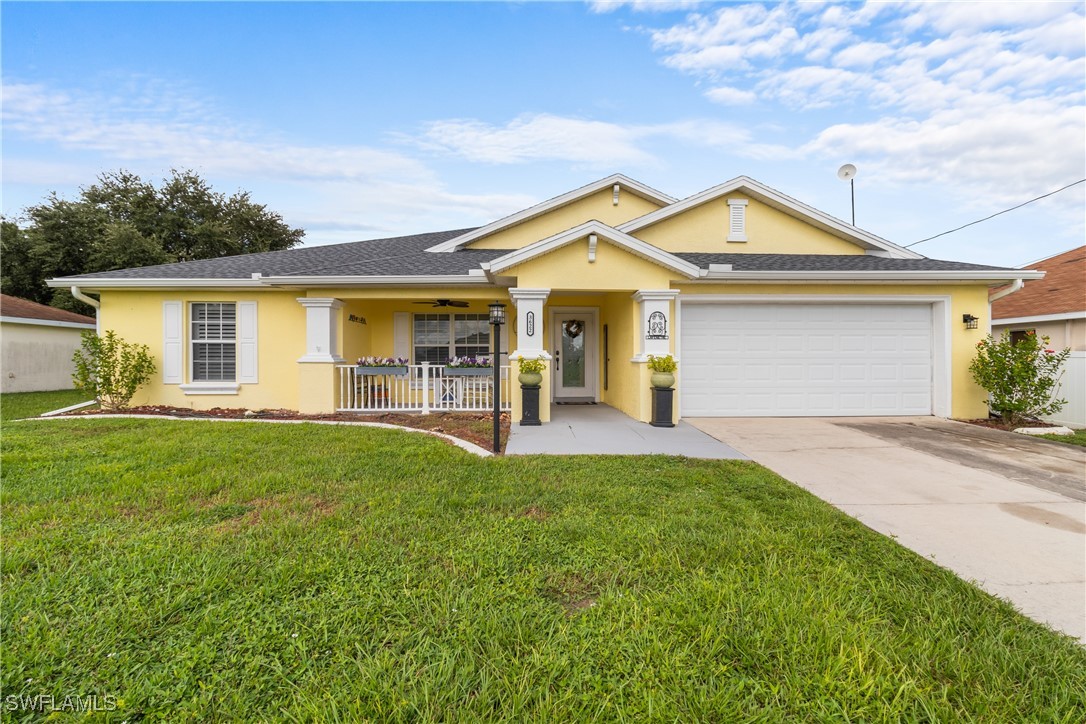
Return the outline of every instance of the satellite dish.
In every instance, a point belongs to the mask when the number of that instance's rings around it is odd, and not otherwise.
[[[845,164],[839,168],[837,175],[840,180],[845,181],[849,181],[855,177],[857,173],[857,169],[855,165],[851,164]]]

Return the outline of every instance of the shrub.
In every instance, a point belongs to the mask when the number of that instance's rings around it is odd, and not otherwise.
[[[83,332],[81,348],[74,353],[73,360],[76,370],[72,378],[76,387],[94,395],[103,408],[113,410],[126,407],[138,388],[149,381],[155,370],[155,366],[146,345],[129,344],[110,330],[101,337],[92,332]]]
[[[649,355],[648,360],[648,367],[652,372],[667,373],[674,373],[678,367],[672,355],[660,356]]]
[[[1054,398],[1056,386],[1062,376],[1061,367],[1071,353],[1069,348],[1059,352],[1048,349],[1049,337],[1037,337],[1032,331],[1022,340],[1013,343],[1007,332],[997,341],[990,334],[977,345],[978,353],[970,366],[973,379],[991,395],[988,403],[993,412],[999,412],[1005,424],[1017,424],[1025,418],[1052,414],[1061,410],[1068,401]]]
[[[521,358],[518,362],[520,373],[542,373],[545,369],[545,360],[541,358],[529,359],[525,358]]]

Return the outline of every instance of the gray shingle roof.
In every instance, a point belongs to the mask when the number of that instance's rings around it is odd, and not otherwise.
[[[925,258],[917,259],[903,259],[864,255],[773,254],[717,253],[692,253],[680,252],[675,255],[702,268],[707,268],[709,264],[731,264],[734,271],[793,271],[797,272],[812,271],[972,271],[1007,270],[999,267]]]
[[[472,230],[461,229],[416,235],[252,254],[78,275],[68,279],[250,279],[257,273],[266,276],[401,276],[466,275],[483,263],[508,253],[505,249],[468,249],[452,252],[429,252],[425,249]],[[709,264],[731,264],[736,271],[968,271],[1005,270],[997,267],[931,259],[898,259],[861,255],[696,253],[679,252],[676,256],[706,269]]]
[[[470,269],[478,269],[480,263],[500,256],[509,250],[469,250],[453,253],[433,253],[424,251],[429,247],[462,234],[471,229],[461,229],[442,232],[226,257],[78,275],[69,278],[122,279],[250,279],[255,272],[265,276],[352,275],[372,276],[393,275],[446,275],[467,274]]]

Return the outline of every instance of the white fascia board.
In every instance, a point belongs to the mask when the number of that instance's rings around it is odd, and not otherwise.
[[[500,272],[555,250],[593,233],[602,239],[637,256],[676,272],[690,279],[697,279],[702,272],[697,266],[643,241],[624,233],[597,220],[593,220],[511,252],[501,257],[491,260],[486,268],[491,274]]]
[[[1042,315],[1027,316],[1008,318],[994,318],[990,321],[993,326],[1002,326],[1020,324],[1063,321],[1081,319],[1086,319],[1086,310]]]
[[[469,285],[487,287],[492,286],[484,276],[479,274],[467,275],[389,276],[271,276],[262,278],[263,285],[276,287],[282,285],[294,287],[303,286],[310,287],[347,286],[351,287],[370,286],[423,286],[446,285]]]
[[[748,271],[710,272],[696,281],[703,282],[724,281],[795,280],[870,281],[930,281],[937,282],[970,281],[986,281],[995,284],[1004,284],[1008,281],[1021,278],[1038,278],[1019,270],[995,271],[957,271],[949,270],[927,271],[908,271]]]
[[[257,288],[263,286],[260,278],[243,279],[237,278],[213,278],[209,279],[187,278],[58,278],[47,280],[47,286],[65,288],[74,285],[84,289],[95,291],[102,289],[169,288]]]
[[[427,249],[431,252],[450,252],[458,250],[473,241],[526,221],[595,193],[612,188],[617,184],[629,191],[648,200],[667,205],[675,203],[676,199],[621,174],[615,174],[535,205]]]
[[[52,320],[5,316],[0,316],[0,323],[13,324],[21,324],[37,326],[67,328],[91,330],[95,330],[97,326],[93,323],[81,323]]]
[[[734,192],[743,191],[767,205],[799,218],[823,230],[865,248],[890,252],[894,258],[924,258],[922,255],[855,227],[746,176],[741,176],[693,195],[668,206],[617,226],[620,231],[632,233],[682,212]]]

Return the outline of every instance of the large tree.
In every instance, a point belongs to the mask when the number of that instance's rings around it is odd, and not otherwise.
[[[158,187],[125,170],[101,174],[94,185],[81,189],[78,200],[65,200],[53,192],[41,203],[24,209],[22,227],[9,219],[0,220],[0,260],[2,264],[2,292],[85,314],[91,310],[62,289],[53,290],[44,285],[47,278],[173,262],[293,248],[301,241],[305,231],[290,228],[278,214],[252,201],[249,192],[240,191],[228,197],[216,191],[195,172],[174,170]]]

